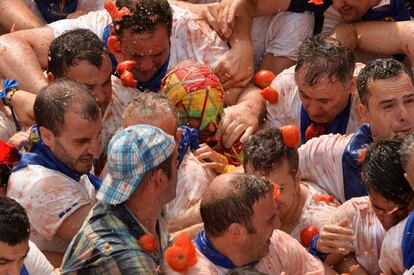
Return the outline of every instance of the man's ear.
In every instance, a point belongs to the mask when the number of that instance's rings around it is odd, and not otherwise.
[[[162,188],[160,189],[165,189],[165,185],[168,184],[168,178],[165,172],[161,169],[156,169],[152,175],[155,186],[157,189]]]
[[[357,110],[360,117],[360,124],[367,123],[371,122],[370,121],[369,111],[367,106],[366,106],[360,102],[357,106]]]
[[[56,78],[55,77],[53,73],[49,72],[47,74],[48,83],[50,84],[54,82]]]
[[[42,140],[47,146],[53,150],[54,145],[55,143],[56,137],[53,132],[46,128],[41,126],[40,128],[39,126],[39,131],[42,138]]]
[[[228,228],[227,232],[233,239],[235,238],[239,238],[243,236],[245,231],[247,231],[245,227],[238,223],[232,223]]]

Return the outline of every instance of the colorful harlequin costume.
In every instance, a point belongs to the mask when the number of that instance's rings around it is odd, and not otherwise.
[[[199,136],[199,140],[206,143],[217,152],[223,155],[225,162],[231,165],[238,166],[242,163],[241,146],[237,146],[227,149],[222,145],[220,133],[220,122],[224,114],[224,90],[218,78],[208,66],[198,64],[192,60],[186,60],[178,65],[166,75],[162,82],[162,91],[176,107],[179,115],[179,124],[182,126],[187,125],[188,119],[193,118],[201,119],[198,128],[201,131],[211,124],[215,125],[216,131],[212,136]]]

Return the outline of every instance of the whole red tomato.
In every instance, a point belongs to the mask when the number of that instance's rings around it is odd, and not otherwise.
[[[287,126],[282,126],[280,129],[282,136],[284,144],[289,147],[292,148],[294,148],[298,146],[299,145],[300,135],[299,128],[295,125],[285,125]]]
[[[166,251],[164,257],[169,266],[175,271],[178,272],[182,272],[186,270],[189,266],[189,260],[188,256],[184,247],[178,246],[170,246]]]
[[[313,226],[307,226],[306,228],[301,231],[300,237],[302,245],[306,247],[309,247],[310,244],[315,235],[319,234],[319,232],[317,228]]]
[[[152,252],[156,250],[156,242],[154,237],[150,234],[144,234],[139,240],[139,244],[144,250],[148,252]]]
[[[275,77],[276,77],[274,73],[268,70],[262,70],[258,72],[255,75],[254,79],[255,85],[262,89],[269,86],[272,82]]]

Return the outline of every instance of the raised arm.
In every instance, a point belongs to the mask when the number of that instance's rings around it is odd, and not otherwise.
[[[339,24],[334,29],[331,36],[341,41],[353,50],[359,50],[376,54],[390,55],[397,54],[406,54],[412,64],[414,64],[414,22],[410,21],[388,22],[370,21],[372,22],[362,22],[351,24]]]
[[[41,27],[45,25],[42,19],[37,17],[28,7],[22,0],[2,0],[0,3],[0,27],[6,32],[10,32],[12,29],[16,31],[21,30]]]
[[[54,37],[54,31],[48,26],[34,29],[18,31],[13,33],[6,34],[0,37],[0,74],[7,79],[15,79],[21,84],[20,88],[29,92],[36,93],[41,88],[47,85],[47,80],[42,71],[47,67],[47,60],[49,46]]]

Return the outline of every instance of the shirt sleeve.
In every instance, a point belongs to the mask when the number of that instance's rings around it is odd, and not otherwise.
[[[38,233],[48,239],[52,239],[65,219],[81,207],[92,202],[87,195],[87,191],[82,189],[81,185],[68,178],[58,175],[60,176],[48,176],[36,181],[30,183],[23,187],[22,196],[16,199],[27,210],[31,225]]]
[[[299,96],[297,87],[294,76],[294,67],[292,67],[286,70],[285,70],[274,79],[271,85],[271,87],[277,90],[278,94],[278,102],[275,104],[271,104],[268,102],[266,102],[266,119],[263,125],[264,128],[278,128],[285,125],[292,124],[299,126],[300,120],[300,110],[301,102]]]
[[[52,266],[43,254],[39,249],[33,242],[29,241],[29,248],[30,246],[29,252],[24,262],[24,266],[25,266],[29,274],[55,275],[53,274],[55,274],[53,266]]]
[[[404,229],[407,221],[407,218],[402,221],[387,231],[382,244],[381,253],[379,261],[380,268],[384,274],[402,274],[406,269],[404,268],[402,252],[402,238],[404,233]]]
[[[275,230],[272,236],[268,255],[263,258],[256,267],[258,270],[267,274],[280,274],[284,272],[287,274],[305,274],[309,275],[324,274],[324,266],[321,261],[312,256],[300,243],[287,234],[279,230]]]
[[[313,14],[309,12],[301,13],[282,12],[275,16],[270,23],[265,40],[265,54],[270,54],[275,56],[286,57],[292,60],[296,61],[298,56],[298,49],[304,39],[312,34],[314,26],[314,18]]]
[[[299,167],[303,180],[316,184],[329,194],[333,195],[341,202],[345,201],[343,181],[342,158],[345,148],[352,136],[353,135],[328,134],[330,135],[323,135],[317,138],[312,139],[298,149],[299,155]]]
[[[103,41],[103,35],[104,29],[108,24],[112,22],[110,15],[104,10],[96,12],[89,12],[88,14],[79,17],[75,19],[66,19],[57,21],[50,24],[49,25],[53,30],[56,38],[62,34],[67,31],[80,28],[90,30],[98,36]]]

